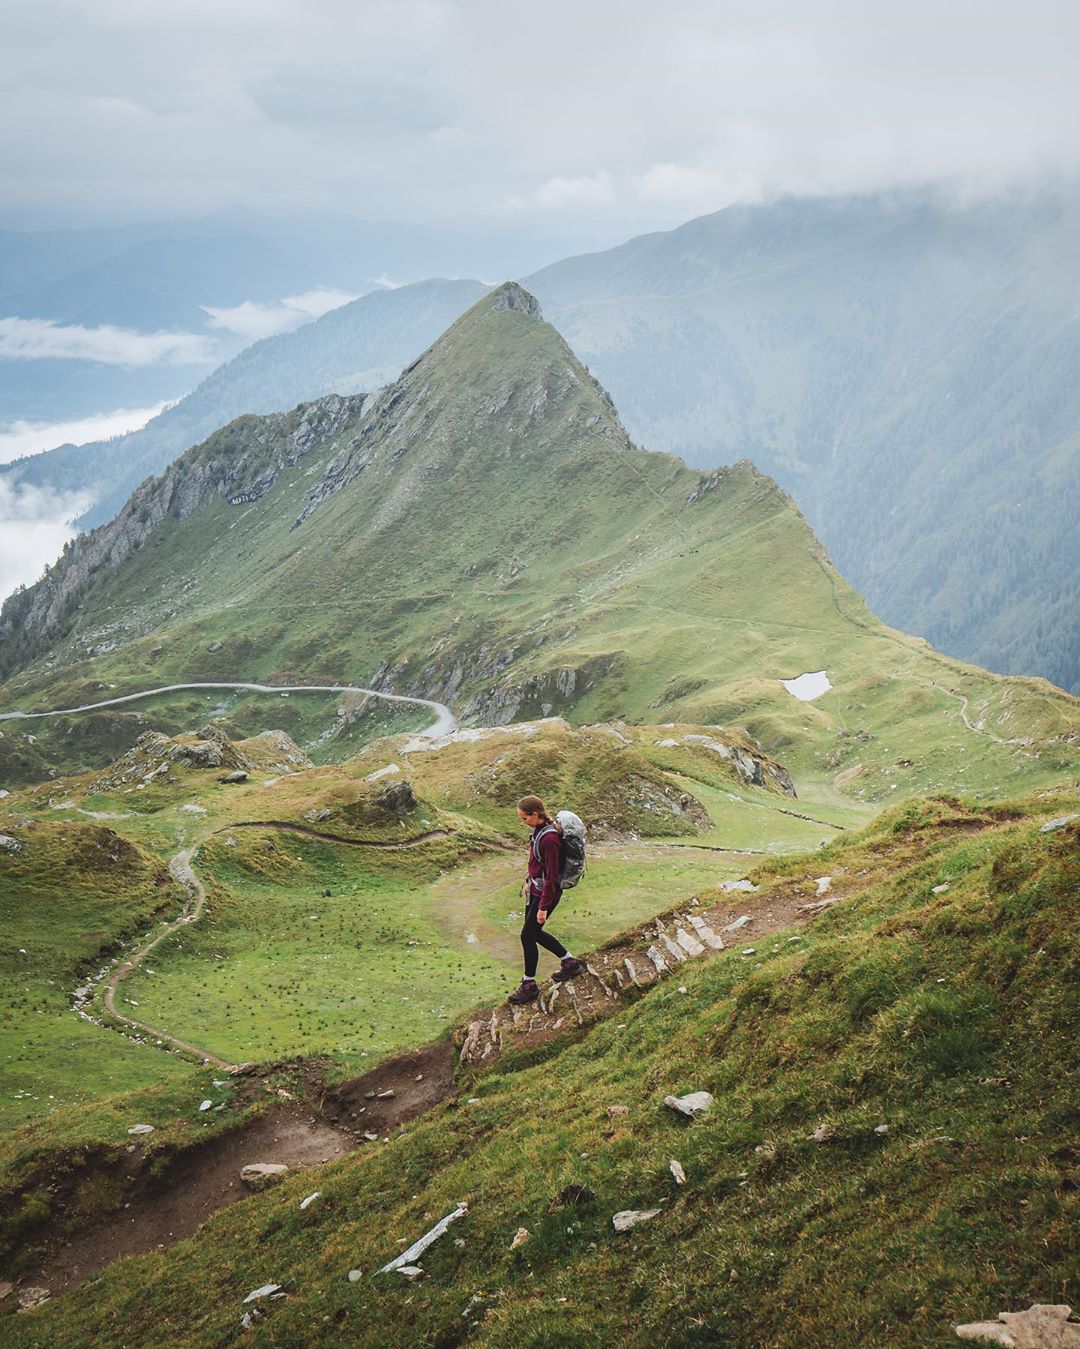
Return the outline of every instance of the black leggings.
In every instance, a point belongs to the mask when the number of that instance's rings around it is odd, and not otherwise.
[[[567,949],[555,938],[550,935],[536,920],[538,905],[534,899],[527,907],[525,919],[520,935],[524,956],[524,973],[527,978],[535,978],[538,965],[538,945],[542,946],[560,959],[567,955]]]

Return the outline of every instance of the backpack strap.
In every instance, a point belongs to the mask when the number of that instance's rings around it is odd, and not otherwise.
[[[532,839],[532,845],[533,855],[538,865],[541,861],[539,849],[539,841],[547,834],[553,832],[558,834],[559,832],[555,825],[549,823],[540,830]]]

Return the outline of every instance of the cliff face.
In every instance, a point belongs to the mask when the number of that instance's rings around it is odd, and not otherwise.
[[[361,417],[367,396],[344,397],[332,395],[287,413],[241,417],[181,457],[159,477],[150,477],[134,492],[115,519],[74,540],[42,580],[8,598],[0,612],[0,672],[10,673],[32,658],[48,640],[63,635],[66,623],[88,582],[119,568],[168,520],[184,522],[218,495],[234,506],[254,502],[273,487],[281,473],[342,432]]]

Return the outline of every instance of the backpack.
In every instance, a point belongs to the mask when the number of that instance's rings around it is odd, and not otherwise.
[[[548,825],[537,834],[533,841],[534,856],[539,863],[540,857],[538,846],[541,837],[553,830],[560,835],[560,859],[559,880],[560,888],[564,891],[575,887],[584,875],[586,860],[585,825],[574,812],[564,810],[557,813],[554,825]]]

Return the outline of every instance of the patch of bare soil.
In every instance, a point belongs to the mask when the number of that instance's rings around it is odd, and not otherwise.
[[[457,1056],[448,1038],[384,1062],[362,1077],[327,1088],[322,1096],[321,1107],[329,1120],[365,1141],[364,1134],[375,1134],[381,1140],[392,1129],[422,1114],[454,1094]]]
[[[151,1180],[134,1155],[127,1189],[131,1195],[123,1207],[51,1250],[39,1269],[22,1277],[21,1284],[47,1288],[53,1295],[84,1281],[117,1259],[150,1250],[167,1248],[193,1233],[212,1214],[252,1193],[240,1179],[240,1168],[253,1163],[283,1163],[292,1168],[312,1167],[347,1155],[355,1146],[355,1140],[302,1108],[275,1106],[240,1127],[178,1154],[163,1176]]]

